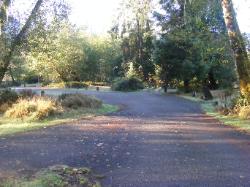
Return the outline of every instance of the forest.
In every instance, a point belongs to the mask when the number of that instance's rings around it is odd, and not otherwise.
[[[69,19],[71,12],[70,4],[62,0],[53,0],[47,1],[37,0],[29,14],[25,16],[14,17],[17,15],[9,13],[13,2],[9,0],[5,0],[1,4],[0,22],[1,26],[0,82],[2,87],[15,86],[38,83],[42,86],[58,88],[70,87],[85,88],[91,85],[101,86],[106,85],[112,85],[112,89],[126,91],[147,88],[161,88],[166,92],[170,89],[176,89],[180,92],[191,93],[201,92],[206,100],[212,99],[211,90],[225,89],[231,95],[238,89],[245,100],[249,100],[250,65],[249,60],[249,33],[241,33],[239,27],[232,1],[228,0],[193,1],[185,0],[162,0],[158,2],[150,0],[123,0],[120,4],[111,27],[106,34],[100,35],[87,32],[85,28],[71,23]]]
[[[249,186],[250,176],[249,156],[250,140],[250,33],[244,33],[240,27],[235,1],[231,0],[121,0],[112,17],[112,23],[105,33],[90,32],[90,28],[72,22],[73,0],[33,0],[32,3],[25,0],[23,8],[19,3],[23,0],[0,0],[0,186],[7,187],[47,186],[64,187],[69,186],[100,187],[103,180],[105,186],[219,186]],[[104,21],[104,15],[98,14],[100,9],[93,9],[99,20]],[[75,0],[76,5],[82,6],[91,0],[81,2]],[[100,0],[95,6],[101,8]],[[90,15],[92,23],[96,19]],[[112,3],[116,0],[105,0]]]
[[[143,81],[147,87],[163,87],[167,92],[167,88],[178,88],[186,92],[202,90],[229,89],[239,84],[246,89],[249,77],[249,62],[247,53],[249,57],[249,34],[241,34],[237,24],[236,16],[231,1],[211,0],[213,1],[162,0],[156,3],[151,0],[123,0],[113,23],[113,27],[104,35],[89,34],[84,29],[70,23],[68,17],[70,13],[70,5],[65,1],[37,1],[33,9],[25,23],[20,23],[19,19],[7,14],[11,0],[4,0],[1,6],[1,60],[0,79],[2,84],[18,85],[28,83],[37,83],[38,81],[44,85],[63,82],[101,82],[105,84],[110,84],[118,78],[135,77]],[[223,13],[223,9],[231,12],[232,20],[228,20]],[[204,96],[209,97],[209,92]]]

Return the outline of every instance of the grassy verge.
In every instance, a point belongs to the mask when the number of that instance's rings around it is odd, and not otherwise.
[[[61,187],[72,186],[93,187],[101,187],[99,180],[103,178],[103,176],[99,177],[101,175],[94,175],[92,171],[90,169],[86,168],[74,168],[67,166],[63,165],[59,165],[57,166],[53,166],[49,168],[41,170],[31,177],[26,179],[25,178],[19,179],[7,179],[3,181],[2,182],[1,186],[6,187],[44,187]]]
[[[0,116],[0,137],[28,131],[33,130],[44,128],[51,126],[62,124],[67,122],[71,122],[78,119],[85,118],[93,117],[99,115],[103,115],[105,114],[114,112],[118,110],[118,107],[113,105],[103,104],[102,108],[96,109],[85,109],[71,110],[60,115],[54,117],[48,118],[48,119],[36,122],[27,122],[19,120],[7,119],[3,118],[5,117]]]
[[[225,124],[226,125],[236,128],[238,130],[245,132],[250,133],[250,120],[247,120],[241,119],[237,116],[230,115],[226,116],[221,114],[216,111],[215,107],[211,101],[205,101],[198,98],[194,98],[190,96],[184,95],[179,95],[182,97],[189,100],[200,103],[203,110],[207,114],[214,117]]]

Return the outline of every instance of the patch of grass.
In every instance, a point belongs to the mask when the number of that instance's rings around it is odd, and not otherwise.
[[[205,103],[205,102],[201,104],[203,110],[209,115],[214,117],[222,122],[226,125],[234,127],[242,131],[250,133],[250,120],[242,119],[239,117],[235,115],[223,115],[217,112],[214,106],[210,103]]]
[[[7,180],[3,182],[2,187],[46,187],[50,186],[61,187],[65,187],[66,185],[63,181],[62,177],[60,176],[55,173],[49,172],[45,173],[43,173],[43,174],[39,176],[29,180],[25,179],[7,179]]]
[[[101,186],[98,180],[89,168],[74,168],[64,165],[56,165],[42,170],[37,173],[32,177],[28,179],[6,179],[1,186],[4,187],[41,187],[68,187],[72,186],[93,187],[101,187]]]
[[[235,115],[223,115],[216,111],[216,109],[212,101],[205,101],[200,99],[185,95],[186,96],[181,95],[181,97],[182,97],[189,100],[200,103],[203,110],[207,114],[214,117],[226,125],[236,128],[241,131],[243,131],[249,133],[250,133],[250,120],[242,119],[239,117]]]
[[[114,112],[118,110],[120,108],[117,106],[110,105],[106,104],[103,104],[101,108],[95,109],[77,108],[79,109],[74,110],[70,110],[59,115],[54,116],[40,121],[29,122],[21,120],[15,119],[7,119],[2,116],[0,116],[0,137],[3,136],[10,135],[18,133],[25,132],[38,129],[45,128],[50,126],[59,125],[67,122],[71,122],[80,119],[84,118],[88,118],[96,116]]]

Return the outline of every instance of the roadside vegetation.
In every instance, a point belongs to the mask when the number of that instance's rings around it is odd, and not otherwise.
[[[131,78],[124,78],[116,79],[113,83],[111,89],[115,91],[121,91],[125,92],[141,90],[145,88],[143,83],[144,82],[139,79],[134,77],[129,77]]]
[[[224,124],[235,128],[243,132],[250,133],[250,113],[249,104],[247,100],[242,98],[242,97],[233,99],[234,102],[232,102],[229,99],[227,103],[223,102],[221,98],[214,98],[213,100],[207,101],[198,97],[193,97],[189,94],[182,94],[178,96],[180,96],[186,99],[196,102],[198,102],[201,106],[204,112],[209,115],[216,118]],[[224,106],[228,105],[228,107]]]
[[[99,100],[93,97],[81,94],[66,94],[62,95],[57,98],[53,98],[45,96],[37,96],[29,92],[21,92],[18,96],[18,94],[12,91],[0,91],[0,95],[6,95],[4,100],[1,101],[0,108],[0,136],[9,135],[14,134],[20,132],[25,132],[27,131],[65,123],[65,122],[69,122],[83,118],[87,118],[117,111],[118,107],[106,104],[104,104]]]
[[[75,186],[88,187],[101,187],[99,180],[103,178],[104,176],[99,175],[95,175],[89,168],[74,168],[64,165],[55,165],[57,166],[52,166],[47,169],[44,169],[38,172],[28,179],[8,179],[4,181],[1,185],[1,187],[51,187],[49,186],[58,187],[71,187]]]

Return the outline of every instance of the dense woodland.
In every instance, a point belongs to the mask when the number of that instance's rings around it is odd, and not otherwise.
[[[184,92],[201,91],[205,92],[205,97],[210,98],[209,90],[220,89],[232,89],[239,85],[242,95],[249,96],[250,71],[249,54],[249,35],[240,33],[235,14],[231,0],[161,0],[157,2],[150,0],[123,0],[113,22],[112,26],[105,36],[90,34],[84,28],[80,28],[70,22],[68,17],[71,11],[70,6],[66,1],[58,0],[37,0],[24,23],[20,23],[19,19],[8,13],[12,0],[4,0],[1,4],[0,24],[1,28],[0,37],[0,83],[4,84],[19,85],[25,83],[37,83],[38,81],[44,85],[48,85],[52,83],[77,81],[78,82],[101,82],[106,85],[117,79],[125,77],[135,77],[142,80],[147,87],[162,87],[166,92],[168,88],[178,88]]]

